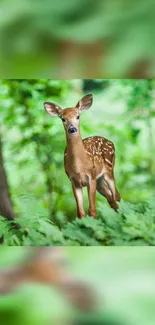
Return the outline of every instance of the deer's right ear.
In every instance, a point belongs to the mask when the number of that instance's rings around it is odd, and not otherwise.
[[[81,111],[89,109],[92,104],[93,100],[93,95],[91,94],[87,94],[89,95],[86,95],[83,97],[81,99],[77,104],[76,107]]]
[[[61,116],[62,110],[57,104],[49,102],[45,102],[44,105],[44,107],[48,115],[49,114],[51,116]]]

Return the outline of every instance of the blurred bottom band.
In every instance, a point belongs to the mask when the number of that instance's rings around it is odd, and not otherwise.
[[[25,325],[58,324],[84,325],[89,324],[118,325],[151,325],[155,324],[155,313],[154,309],[155,299],[155,248],[151,247],[42,247],[38,248],[12,247],[0,247],[0,324],[21,324]]]

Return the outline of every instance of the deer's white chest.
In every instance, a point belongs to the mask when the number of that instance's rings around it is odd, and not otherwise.
[[[84,162],[84,160],[79,158],[75,159],[69,159],[66,154],[65,165],[65,169],[67,174],[69,178],[75,185],[80,187],[87,186],[89,182],[89,172],[87,167],[88,167]]]

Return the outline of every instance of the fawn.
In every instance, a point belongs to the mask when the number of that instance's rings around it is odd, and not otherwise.
[[[12,292],[17,288],[24,283],[40,283],[45,285],[52,286],[60,290],[65,296],[70,303],[80,310],[86,311],[92,310],[95,306],[95,295],[94,290],[84,283],[79,280],[68,270],[67,265],[69,265],[69,260],[65,254],[64,250],[57,247],[40,247],[38,248],[32,248],[28,250],[29,253],[26,258],[22,263],[17,266],[4,268],[0,267],[0,294],[8,294]]]
[[[89,109],[92,104],[93,100],[92,94],[88,94],[79,101],[75,107],[71,108],[61,109],[59,105],[49,102],[45,102],[44,106],[47,113],[52,116],[58,116],[62,120],[66,134],[67,146],[64,155],[64,163],[65,171],[71,182],[77,205],[77,215],[80,219],[86,215],[83,206],[83,196],[82,187],[87,186],[89,201],[89,207],[88,214],[96,219],[96,189],[101,195],[105,196],[111,207],[117,211],[118,208],[117,201],[120,201],[120,196],[116,188],[114,175],[115,149],[113,143],[105,138],[98,136],[93,136],[83,139],[81,138],[80,131],[80,115],[82,111]]]

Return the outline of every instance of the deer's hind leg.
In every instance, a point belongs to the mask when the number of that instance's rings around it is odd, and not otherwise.
[[[115,191],[116,195],[115,193],[116,200],[115,201],[111,190],[108,184],[105,180],[104,176],[103,176],[101,177],[97,180],[97,191],[106,198],[110,206],[116,211],[118,210],[118,203],[117,205],[116,201],[120,201],[120,196],[116,188],[115,187]]]

